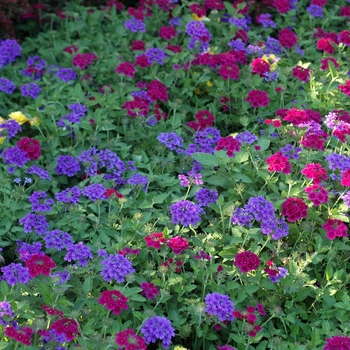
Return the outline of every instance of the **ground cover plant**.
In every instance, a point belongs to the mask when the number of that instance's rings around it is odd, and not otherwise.
[[[349,146],[350,124],[349,29],[350,5],[341,0],[327,4],[327,0],[276,0],[223,2],[219,0],[198,1],[142,0],[139,7],[125,9],[121,3],[112,0],[100,8],[82,8],[76,0],[56,14],[43,14],[45,31],[20,43],[10,39],[0,41],[1,222],[0,237],[0,349],[190,349],[194,350],[267,349],[350,349],[349,248],[350,167]]]

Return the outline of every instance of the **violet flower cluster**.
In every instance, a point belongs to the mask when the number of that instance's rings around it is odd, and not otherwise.
[[[220,131],[217,129],[212,127],[208,127],[201,131],[196,132],[194,138],[194,143],[189,144],[185,152],[186,155],[190,156],[194,153],[197,152],[208,153],[213,154],[218,141],[220,138]]]
[[[15,84],[10,80],[6,78],[0,78],[0,92],[5,92],[7,94],[12,94],[16,88]]]
[[[10,286],[14,286],[18,283],[26,284],[30,281],[31,277],[30,278],[29,270],[21,264],[19,263],[12,263],[8,265],[1,268],[1,270],[3,274],[0,278],[0,280],[5,280]]]
[[[28,197],[29,202],[32,203],[32,210],[35,212],[40,212],[51,211],[54,203],[53,199],[46,199],[47,195],[44,191],[34,191],[32,195]]]
[[[68,107],[72,112],[62,117],[57,123],[58,126],[63,127],[67,126],[66,121],[73,124],[77,124],[81,122],[81,121],[85,116],[87,112],[87,108],[83,105],[78,103],[73,103],[75,104],[68,105]]]
[[[171,133],[161,133],[156,139],[168,148],[173,151],[175,151],[180,154],[181,153],[183,153],[183,138],[182,138],[174,132],[169,132]]]
[[[60,251],[70,246],[74,243],[72,236],[68,233],[57,229],[51,231],[47,231],[45,236],[44,237],[46,248],[51,249],[55,249]]]
[[[28,214],[19,220],[19,223],[24,226],[24,232],[26,233],[30,233],[34,230],[39,236],[45,234],[49,226],[49,225],[45,217],[41,215],[30,213],[28,213]]]
[[[125,257],[121,255],[116,254],[114,255],[110,255],[105,259],[101,263],[103,267],[101,273],[102,276],[105,281],[110,282],[114,279],[117,283],[121,283],[125,281],[125,276],[134,273],[135,269],[132,267],[132,263]]]
[[[288,235],[289,231],[289,227],[283,218],[278,220],[275,216],[273,204],[265,199],[261,196],[256,197],[251,197],[246,205],[242,208],[236,208],[231,218],[231,222],[234,224],[237,224],[241,226],[245,225],[250,227],[254,219],[258,222],[260,222],[260,228],[263,233],[271,236],[275,240],[279,239]]]
[[[17,133],[21,132],[23,130],[18,122],[14,120],[8,120],[1,124],[0,135],[2,137],[7,137],[10,139],[17,135]]]
[[[199,43],[200,47],[200,51],[201,53],[207,51],[209,48],[209,42],[211,38],[210,32],[208,30],[205,26],[205,24],[201,21],[197,21],[193,20],[186,24],[186,33],[190,36],[190,40],[188,45],[188,49],[193,50]]]
[[[51,178],[48,172],[48,171],[37,166],[33,166],[29,168],[26,171],[27,174],[32,174],[36,175],[42,179],[47,180],[51,180]]]
[[[209,205],[210,203],[214,203],[215,204],[218,198],[218,192],[215,190],[211,190],[206,188],[202,188],[196,192],[195,197],[196,201],[198,202],[201,207],[205,207]]]
[[[162,340],[162,345],[165,349],[169,349],[171,342],[171,338],[175,335],[175,331],[171,324],[169,320],[164,317],[155,316],[146,320],[141,328],[141,332],[143,335],[147,344],[154,343],[158,340]]]
[[[228,295],[221,294],[214,292],[215,293],[210,293],[206,295],[205,300],[205,311],[210,315],[214,315],[218,318],[220,322],[229,321],[233,321],[234,318],[232,314],[235,310],[233,302],[230,299]]]
[[[68,155],[66,156],[59,156],[57,159],[57,165],[55,169],[57,175],[66,175],[70,177],[72,177],[81,170],[79,161],[74,158],[73,156]]]
[[[93,257],[90,247],[86,246],[81,242],[78,242],[80,243],[69,245],[67,248],[67,253],[65,257],[64,256],[64,260],[70,262],[73,260],[77,262],[80,266],[84,267],[88,264],[88,259],[92,259]]]
[[[169,206],[169,210],[171,215],[171,220],[173,224],[180,224],[184,226],[195,225],[201,221],[200,215],[205,213],[201,206],[187,200],[181,200]]]
[[[64,203],[74,204],[75,205],[79,202],[81,193],[81,191],[78,186],[75,186],[71,188],[68,188],[62,191],[55,194],[57,201]]]
[[[19,56],[21,56],[21,46],[14,40],[8,39],[1,42],[0,43],[0,68],[13,62],[15,62],[15,58]]]
[[[39,242],[34,242],[33,244],[29,244],[22,241],[18,241],[17,243],[19,256],[19,259],[25,262],[26,261],[34,254],[41,254],[43,253],[42,248],[42,244]]]
[[[41,90],[40,86],[34,83],[28,83],[30,84],[26,84],[22,85],[20,89],[23,97],[32,97],[33,99],[37,99],[41,91]]]
[[[8,164],[17,166],[21,168],[25,165],[25,163],[29,161],[29,159],[25,153],[17,146],[15,146],[11,148],[7,148],[3,153],[2,156],[6,164],[7,163]]]

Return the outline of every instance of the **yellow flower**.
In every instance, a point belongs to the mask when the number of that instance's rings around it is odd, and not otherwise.
[[[181,346],[176,346],[175,345],[174,350],[190,350],[186,348]]]
[[[4,144],[3,143],[5,139],[5,137],[0,137],[0,144]]]
[[[206,83],[206,84],[208,87],[212,87],[214,85],[208,80]]]
[[[194,13],[191,15],[193,20],[198,21],[210,21],[210,20],[209,18],[205,16],[199,17],[195,14]]]
[[[276,70],[277,68],[277,63],[279,59],[275,55],[271,54],[267,55],[265,53],[262,57],[263,60],[269,63],[270,63],[270,71],[272,72]]]
[[[195,94],[199,95],[201,92],[199,88],[197,88],[194,90]]]
[[[31,120],[29,120],[29,122],[31,126],[35,126],[40,125],[40,119],[39,117],[35,117]]]
[[[22,113],[23,112],[17,111],[10,114],[9,113],[9,118],[16,121],[21,125],[30,120]]]

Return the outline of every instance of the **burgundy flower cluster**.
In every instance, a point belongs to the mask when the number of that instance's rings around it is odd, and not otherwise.
[[[288,221],[290,222],[294,222],[303,218],[306,218],[308,214],[308,207],[304,201],[300,198],[296,198],[290,197],[292,198],[287,198],[287,199],[282,205],[282,215],[287,217]]]
[[[125,310],[129,309],[127,304],[128,298],[123,295],[120,291],[116,290],[106,290],[101,293],[101,295],[98,300],[99,304],[104,305],[107,309],[108,310],[112,311],[113,314],[118,315],[123,311],[121,310]]]

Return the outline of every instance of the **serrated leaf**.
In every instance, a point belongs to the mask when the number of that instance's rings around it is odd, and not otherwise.
[[[217,175],[213,175],[208,178],[207,178],[206,182],[212,185],[224,187],[227,185],[227,181],[223,176]]]
[[[7,282],[3,280],[3,281],[0,282],[0,295],[2,296],[6,296],[9,292],[9,288]]]
[[[237,163],[241,163],[246,162],[249,158],[249,152],[245,150],[243,150],[238,153],[236,153],[234,157],[234,161]]]
[[[248,176],[241,173],[238,173],[233,175],[233,179],[237,181],[242,181],[244,183],[253,183],[253,182]]]
[[[265,151],[270,145],[270,139],[263,137],[261,137],[257,142],[257,144],[261,147],[261,151]]]
[[[87,277],[84,281],[82,287],[83,292],[84,290],[85,295],[86,295],[91,291],[92,287],[91,281],[91,277]]]

